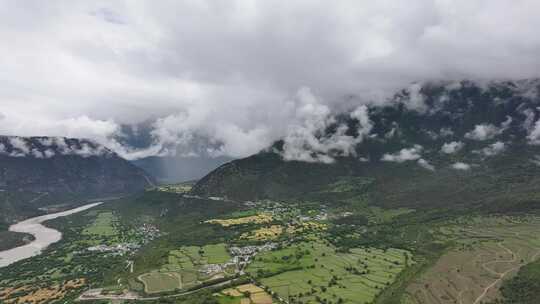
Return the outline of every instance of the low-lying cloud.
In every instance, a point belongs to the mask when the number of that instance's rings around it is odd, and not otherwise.
[[[501,134],[502,130],[499,128],[491,124],[480,124],[475,126],[475,127],[472,131],[468,132],[465,134],[465,138],[478,141],[483,141],[491,139],[495,137],[500,134]]]
[[[464,143],[462,142],[453,141],[449,143],[444,143],[442,147],[441,148],[441,152],[445,153],[446,154],[453,154],[460,151],[464,146]]]
[[[413,146],[414,147],[401,149],[400,151],[393,153],[389,153],[383,154],[382,158],[381,159],[382,161],[402,163],[406,161],[410,161],[417,160],[421,158],[421,153],[423,149],[423,147],[419,145],[415,145]]]
[[[477,151],[485,156],[494,156],[499,154],[505,151],[507,147],[506,148],[506,144],[500,141],[494,142],[496,143],[491,144],[484,148],[479,151]]]
[[[47,159],[59,155],[75,155],[87,158],[93,156],[110,156],[114,153],[102,145],[88,141],[74,141],[61,137],[33,138],[32,139],[23,137],[10,136],[8,137],[0,137],[0,155],[12,157],[30,157],[42,159]]]
[[[308,88],[304,88],[299,91],[297,97],[298,105],[295,111],[294,123],[288,126],[284,140],[282,156],[286,160],[294,160],[310,162],[317,162],[330,163],[334,162],[334,157],[339,156],[356,156],[355,148],[370,132],[373,126],[369,118],[367,106],[364,105],[351,112],[349,117],[358,120],[358,127],[356,131],[356,135],[346,135],[349,130],[347,125],[343,123],[339,124],[336,119],[332,114],[328,106],[321,104]],[[330,134],[326,134],[326,129],[334,124],[338,124],[335,131]]]
[[[458,170],[467,171],[471,169],[471,165],[468,164],[463,162],[456,162],[451,165],[451,168]]]

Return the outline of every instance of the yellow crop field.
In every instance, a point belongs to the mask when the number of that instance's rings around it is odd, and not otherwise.
[[[275,239],[280,235],[282,234],[284,229],[281,225],[272,225],[268,227],[263,227],[252,231],[247,233],[242,234],[240,238],[244,239],[255,240],[268,240]]]
[[[293,234],[299,232],[307,231],[312,230],[319,230],[319,231],[323,230],[327,230],[327,224],[315,222],[314,221],[311,221],[307,222],[303,222],[299,224],[295,225],[289,225],[287,228],[287,232]]]
[[[73,290],[80,288],[85,285],[85,278],[76,279],[63,282],[63,284],[59,284],[43,288],[39,288],[24,296],[8,299],[6,298],[16,290],[11,290],[9,294],[5,295],[5,297],[0,299],[5,301],[5,303],[22,304],[26,304],[30,303],[34,304],[47,303],[52,301],[56,299],[60,299],[64,297],[67,293]],[[26,288],[24,287],[22,288],[26,290],[31,289],[31,287]],[[20,287],[17,291],[21,291]]]
[[[271,296],[263,289],[253,284],[245,284],[223,290],[220,294],[216,294],[217,297],[224,300],[223,303],[229,303],[252,304],[272,304],[273,300]]]
[[[271,215],[263,213],[255,215],[244,217],[229,219],[214,219],[206,221],[204,222],[207,223],[214,224],[218,224],[224,227],[228,227],[231,226],[251,223],[260,224],[271,222],[273,219]]]

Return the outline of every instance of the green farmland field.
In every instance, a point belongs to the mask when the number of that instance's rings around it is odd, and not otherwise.
[[[284,299],[306,302],[320,299],[327,302],[360,303],[371,303],[380,292],[394,281],[399,273],[412,262],[410,253],[403,250],[393,249],[383,250],[370,248],[360,249],[353,249],[348,253],[336,253],[333,247],[318,241],[313,241],[299,244],[280,250],[262,254],[256,258],[254,263],[248,267],[248,272],[258,277],[262,284],[268,287]]]
[[[114,225],[116,218],[112,212],[100,212],[96,218],[90,226],[83,230],[83,235],[94,235],[106,237],[109,236],[113,236],[118,233]]]
[[[139,277],[139,280],[142,281],[145,287],[145,292],[150,293],[159,293],[163,292],[172,291],[182,288],[182,284],[180,276],[176,273],[151,272],[151,273],[144,274]]]

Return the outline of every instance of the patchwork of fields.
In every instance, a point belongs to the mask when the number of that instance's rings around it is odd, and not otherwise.
[[[221,304],[273,304],[273,299],[267,292],[261,288],[253,284],[245,284],[230,288],[226,289],[215,295],[217,300]]]
[[[281,250],[264,253],[257,257],[253,263],[248,267],[247,271],[258,279],[263,285],[268,287],[280,297],[285,300],[298,302],[323,301],[327,303],[371,303],[378,294],[387,286],[391,284],[402,270],[413,262],[411,254],[403,250],[393,249],[383,250],[370,248],[360,249],[353,249],[348,253],[337,253],[333,247],[320,241],[311,241],[292,245]]]
[[[177,250],[170,251],[167,260],[167,264],[163,265],[160,269],[141,275],[137,278],[144,284],[144,289],[146,293],[157,293],[178,290],[195,286],[210,279],[220,278],[225,276],[234,274],[236,270],[235,265],[229,262],[231,258],[226,249],[225,244],[214,244],[201,247],[195,246],[188,246],[182,247]]]

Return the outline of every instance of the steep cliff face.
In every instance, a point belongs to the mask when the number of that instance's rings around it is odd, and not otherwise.
[[[304,199],[340,202],[362,199],[369,203],[385,206],[404,206],[416,208],[470,206],[498,209],[540,208],[540,197],[537,190],[540,183],[540,100],[538,79],[519,82],[494,82],[481,84],[465,81],[454,83],[427,84],[416,89],[399,92],[392,101],[383,106],[370,106],[363,121],[369,131],[361,140],[357,140],[360,120],[347,113],[337,114],[334,122],[323,130],[316,130],[316,143],[324,148],[331,161],[326,161],[308,148],[296,144],[294,153],[312,162],[286,159],[289,147],[286,138],[265,151],[247,158],[233,161],[218,168],[199,181],[193,190],[194,194],[244,199],[274,198],[286,200]],[[347,141],[354,143],[353,149],[347,153],[339,149]]]
[[[53,204],[59,204],[77,200],[115,196],[140,191],[153,184],[153,179],[143,170],[135,166],[105,147],[89,140],[64,138],[0,136],[0,206],[5,220],[19,214],[26,214],[34,212],[37,208]]]

